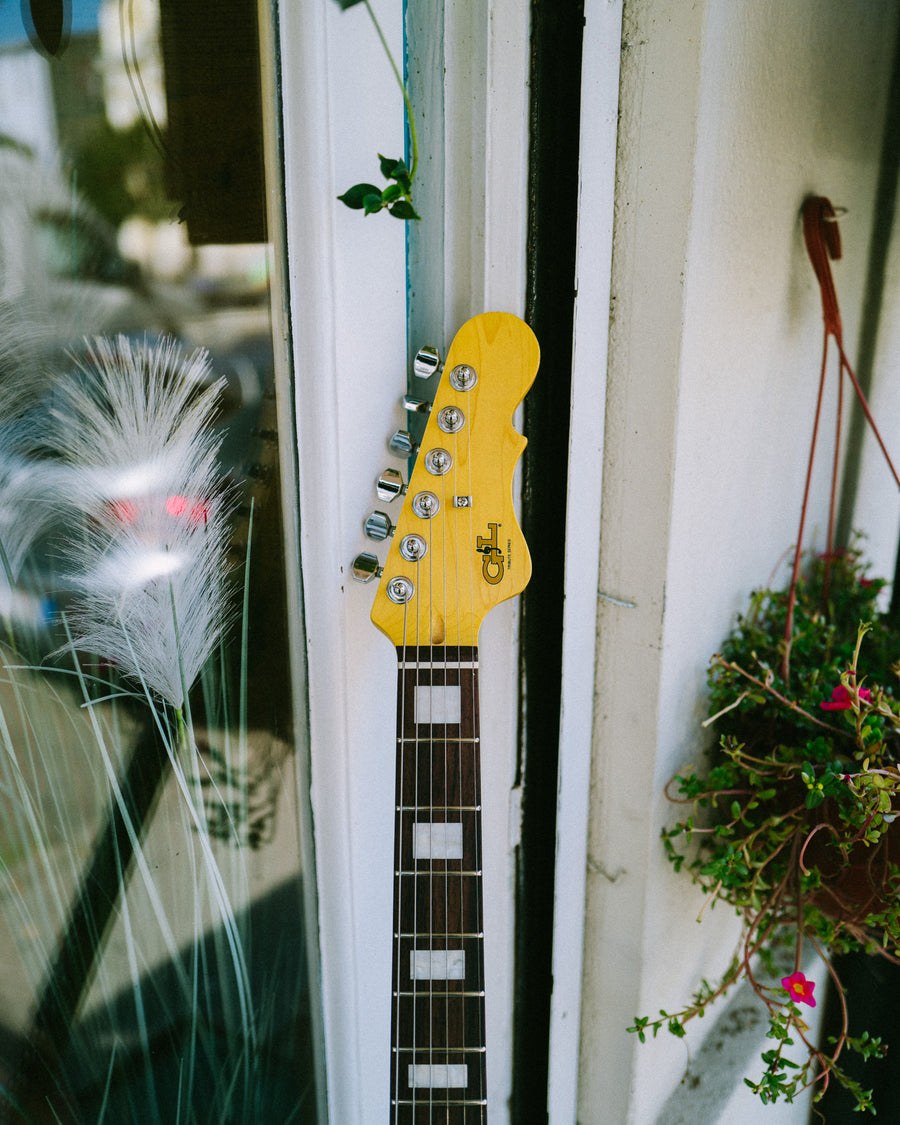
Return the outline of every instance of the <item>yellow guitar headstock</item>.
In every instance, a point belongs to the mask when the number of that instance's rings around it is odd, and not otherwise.
[[[449,351],[385,564],[372,611],[372,620],[397,645],[475,645],[481,620],[493,606],[519,593],[528,582],[531,571],[530,556],[514,512],[512,489],[514,469],[527,441],[512,427],[512,415],[536,376],[539,359],[538,343],[529,327],[512,314],[486,313],[469,320],[458,332]]]

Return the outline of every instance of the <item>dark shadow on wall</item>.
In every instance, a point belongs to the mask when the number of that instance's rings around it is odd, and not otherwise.
[[[866,1061],[846,1050],[839,1059],[844,1069],[866,1089],[873,1089],[873,1100],[880,1119],[900,1120],[900,1072],[896,1057],[900,1050],[897,1013],[900,1008],[900,968],[878,957],[857,953],[835,958],[834,967],[846,991],[850,1020],[849,1034],[858,1036],[864,1029],[889,1045],[887,1059]],[[883,305],[885,281],[896,210],[898,178],[900,174],[900,36],[898,32],[893,73],[886,110],[881,162],[874,209],[866,285],[861,323],[856,374],[867,397],[872,384],[880,324],[886,312]],[[851,531],[867,422],[856,400],[850,422],[838,527],[838,543],[848,541]],[[855,1099],[833,1082],[810,1116],[811,1125],[819,1125],[823,1116],[829,1125],[849,1125],[860,1121]],[[823,1041],[841,1033],[841,1013],[839,1001],[829,981],[822,1030]],[[900,618],[900,551],[894,577],[891,612],[895,619]]]
[[[547,1120],[549,1025],[552,988],[552,949],[564,583],[564,552],[577,229],[582,40],[584,32],[584,10],[582,0],[532,0],[528,266],[526,318],[541,345],[541,371],[525,401],[525,434],[530,445],[523,461],[523,530],[532,555],[533,574],[521,600],[522,703],[517,784],[522,786],[522,826],[517,861],[512,1121],[517,1125],[543,1125]]]

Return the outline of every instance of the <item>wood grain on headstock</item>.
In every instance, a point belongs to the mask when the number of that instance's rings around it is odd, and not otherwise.
[[[530,556],[515,515],[512,494],[513,473],[527,441],[512,426],[512,414],[534,380],[540,353],[533,333],[518,317],[503,313],[486,313],[469,320],[459,331],[451,346],[372,610],[372,620],[397,645],[475,645],[482,617],[496,604],[520,593],[531,574]],[[388,582],[400,575],[413,581],[415,593],[406,604],[394,604],[387,595]],[[428,550],[422,559],[413,563],[401,557],[400,544],[409,533],[423,537]],[[477,371],[477,381],[471,390],[454,390],[449,376],[458,365],[467,365]],[[427,519],[414,514],[413,501],[420,492],[432,492],[440,504],[436,515]],[[457,433],[446,433],[439,426],[440,413],[449,406],[462,411],[466,421]],[[442,448],[452,456],[452,468],[441,476],[426,468],[428,452]]]

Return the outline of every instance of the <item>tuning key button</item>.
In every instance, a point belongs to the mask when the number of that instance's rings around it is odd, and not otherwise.
[[[380,577],[383,572],[383,568],[379,565],[376,557],[368,553],[361,553],[353,560],[351,572],[353,579],[362,582],[368,582],[375,578]]]
[[[471,366],[467,364],[460,364],[453,368],[448,379],[451,385],[455,390],[463,392],[471,390],[477,382],[478,377],[475,369]]]
[[[404,395],[401,399],[402,408],[411,413],[429,414],[432,408],[432,403],[427,400],[421,400],[409,395]]]
[[[394,525],[386,513],[375,510],[364,521],[364,531],[367,537],[376,541],[382,541],[394,534]]]
[[[417,562],[421,560],[427,552],[427,543],[423,537],[417,534],[410,534],[403,537],[399,545],[399,553],[407,561]]]
[[[375,484],[376,494],[381,501],[389,502],[405,493],[406,489],[400,472],[392,468],[387,468],[377,479]]]
[[[438,415],[438,424],[441,430],[450,434],[455,433],[462,429],[465,423],[465,415],[458,407],[452,406],[447,406],[440,411]]]
[[[452,466],[453,461],[452,456],[448,451],[442,448],[436,448],[431,450],[425,455],[424,462],[427,471],[433,475],[443,475],[447,473]]]
[[[413,372],[415,376],[422,379],[429,378],[441,369],[442,363],[440,355],[437,349],[431,346],[424,346],[417,351],[413,361]]]
[[[388,580],[386,587],[386,592],[389,599],[396,604],[404,604],[412,599],[415,589],[413,582],[410,579],[403,576],[399,576]]]
[[[403,458],[407,459],[416,455],[419,448],[408,431],[398,429],[389,440],[388,445],[390,452],[399,458]]]
[[[440,507],[440,502],[437,496],[433,493],[427,491],[423,491],[415,495],[412,501],[412,510],[419,517],[423,519],[431,519],[436,515]]]

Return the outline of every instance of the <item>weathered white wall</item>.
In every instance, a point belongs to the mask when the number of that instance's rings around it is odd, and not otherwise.
[[[746,0],[686,4],[633,0],[625,5],[602,509],[599,591],[635,608],[600,598],[581,1042],[579,1122],[652,1123],[686,1070],[686,1047],[666,1035],[643,1047],[624,1031],[636,1015],[681,1007],[704,975],[711,978],[725,967],[733,949],[733,921],[720,909],[696,925],[702,893],[667,865],[659,839],[660,825],[676,818],[661,793],[666,779],[700,752],[706,665],[754,586],[765,584],[796,536],[821,350],[821,305],[802,239],[798,213],[806,194],[822,194],[849,210],[841,222],[845,258],[834,266],[848,352],[853,358],[863,292],[886,92],[892,63],[898,9],[887,0],[848,5],[844,0]],[[872,519],[870,551],[880,573],[892,574],[898,519],[896,489],[874,458],[867,458],[861,514]],[[898,333],[887,330],[873,398],[888,441],[900,432],[890,345]],[[731,1120],[804,1121],[805,1107],[763,1111],[747,1092],[727,1108]],[[821,543],[827,500],[827,425],[809,519]],[[726,1110],[720,1092],[705,1103],[702,1074],[692,1120],[715,1123]],[[892,270],[887,308],[898,307],[900,277]],[[695,1056],[707,1018],[689,1038]]]

